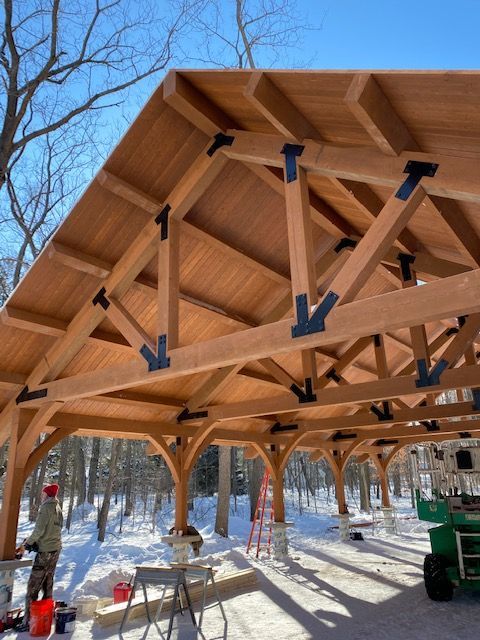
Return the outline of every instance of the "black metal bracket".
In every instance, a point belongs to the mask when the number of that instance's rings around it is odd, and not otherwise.
[[[166,204],[160,213],[155,217],[155,223],[161,227],[160,233],[160,237],[161,241],[168,239],[168,218],[171,207],[169,204]]]
[[[325,330],[325,318],[339,299],[339,295],[332,291],[329,291],[321,303],[317,307],[310,318],[306,294],[300,294],[296,296],[296,310],[297,324],[292,326],[291,330],[293,338],[299,337],[323,331]]]
[[[480,388],[474,388],[476,389],[472,389],[473,401],[472,409],[476,411],[480,411]]]
[[[388,401],[382,401],[383,410],[374,403],[372,403],[370,407],[370,411],[375,414],[380,422],[393,420],[393,415],[390,411],[389,405]]]
[[[354,439],[358,436],[357,435],[356,433],[349,434],[345,434],[340,431],[338,431],[333,435],[332,440],[334,442],[342,440]]]
[[[220,148],[224,146],[231,146],[235,140],[235,136],[229,136],[221,132],[219,132],[212,137],[214,137],[214,141],[207,151],[207,156],[212,157],[216,151]]]
[[[275,444],[271,444],[270,447],[271,452],[274,453],[276,450],[276,446]]]
[[[428,432],[437,431],[441,430],[440,429],[437,420],[423,420],[425,421],[420,421],[420,424],[426,428]]]
[[[157,354],[153,353],[145,343],[141,348],[140,351],[141,356],[148,362],[148,369],[150,372],[170,367],[170,357],[166,357],[167,334],[158,336],[157,350]]]
[[[408,200],[408,199],[420,181],[422,177],[434,177],[439,165],[435,163],[420,162],[412,160],[407,162],[407,163],[403,172],[409,174],[407,178],[397,191],[395,197],[404,201]]]
[[[380,439],[375,442],[375,446],[383,446],[394,445],[399,443],[399,440],[393,439]]]
[[[286,171],[286,179],[287,183],[294,182],[297,178],[297,163],[296,158],[302,155],[305,146],[296,144],[291,144],[287,143],[282,147],[281,153],[285,155]]]
[[[357,244],[357,241],[352,239],[348,237],[344,237],[338,242],[334,248],[334,252],[336,253],[340,253],[343,249],[348,248],[355,248]]]
[[[427,368],[425,359],[421,359],[417,360],[417,370],[420,377],[414,381],[417,388],[432,386],[436,385],[440,383],[440,377],[443,372],[449,365],[448,361],[442,358],[434,365],[429,373]]]
[[[412,280],[412,276],[411,265],[415,262],[416,256],[404,253],[399,253],[397,257],[399,261],[403,280],[408,281]]]
[[[374,347],[381,347],[381,335],[379,334],[375,334],[371,337],[373,337],[374,343]]]
[[[290,390],[299,398],[299,403],[303,404],[317,401],[317,396],[313,393],[312,378],[305,378],[305,384],[304,389],[301,388],[295,383],[290,386]]]
[[[334,367],[331,367],[324,375],[325,377],[338,383],[341,381],[341,376],[338,375]]]
[[[16,398],[16,403],[17,405],[24,402],[41,398],[46,397],[48,393],[48,389],[43,389],[30,391],[27,384]]]
[[[190,420],[194,420],[203,419],[208,417],[208,411],[204,411],[190,412],[186,406],[182,411],[182,412],[178,414],[177,418],[177,422],[181,422]]]
[[[298,430],[298,425],[296,424],[283,425],[279,422],[277,422],[271,427],[270,432],[270,434],[274,434],[278,433],[283,432]]]
[[[472,437],[471,433],[469,432],[459,432],[459,437],[463,439],[468,439]]]
[[[458,333],[459,329],[456,327],[450,327],[445,331],[445,335],[448,337],[450,337],[450,336]]]
[[[106,291],[105,287],[102,287],[95,296],[92,300],[92,303],[95,307],[98,303],[105,310],[107,310],[110,305],[110,304],[109,300],[105,297]]]

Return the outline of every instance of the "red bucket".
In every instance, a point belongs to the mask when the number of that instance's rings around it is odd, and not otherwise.
[[[31,636],[48,636],[50,633],[53,619],[54,601],[51,599],[45,599],[43,600],[33,601],[30,606],[29,630]]]
[[[113,593],[114,599],[114,604],[116,604],[128,601],[133,588],[130,583],[124,582],[118,582],[114,587]]]

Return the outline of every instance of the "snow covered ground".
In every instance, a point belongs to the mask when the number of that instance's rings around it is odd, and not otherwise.
[[[218,606],[205,613],[202,634],[196,634],[187,617],[176,616],[172,638],[187,640],[199,637],[206,640],[275,639],[362,640],[368,638],[396,640],[453,640],[457,638],[472,639],[480,637],[480,596],[458,591],[452,603],[436,603],[428,600],[423,586],[422,569],[424,555],[429,552],[428,525],[415,519],[405,500],[398,503],[400,534],[387,537],[381,527],[375,530],[363,529],[364,541],[338,542],[338,531],[332,530],[337,521],[328,514],[334,511],[333,504],[317,504],[319,513],[289,514],[296,527],[289,530],[290,558],[282,563],[266,557],[256,560],[244,554],[250,528],[246,503],[240,502],[237,515],[230,518],[230,539],[224,539],[213,533],[214,505],[213,499],[198,499],[192,523],[200,530],[205,541],[200,559],[202,563],[214,566],[221,574],[253,566],[257,569],[258,583],[256,587],[226,595],[222,598],[229,623],[225,629]],[[103,544],[96,540],[95,511],[78,509],[71,532],[64,535],[64,548],[57,571],[55,598],[70,601],[81,595],[111,596],[113,585],[120,580],[129,579],[136,564],[168,564],[171,552],[159,539],[170,526],[172,505],[159,516],[157,531],[151,532],[152,524],[137,516],[134,523],[126,518],[122,535],[118,534],[119,518],[111,518],[113,527]],[[167,625],[164,618],[158,625],[147,626],[145,618],[136,618],[128,624],[122,636],[125,640],[165,638]],[[103,640],[119,638],[117,627],[100,628],[89,620],[79,619],[72,640],[90,639]],[[18,572],[15,587],[15,604],[21,604],[29,571]],[[6,638],[25,638],[29,635],[8,632]],[[24,535],[32,526],[22,522],[19,535]],[[366,521],[365,514],[353,519]]]

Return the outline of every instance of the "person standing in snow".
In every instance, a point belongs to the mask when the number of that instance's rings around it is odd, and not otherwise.
[[[17,630],[28,630],[29,625],[30,609],[31,602],[37,600],[41,589],[43,593],[43,599],[52,599],[54,575],[61,548],[61,530],[63,526],[63,514],[57,496],[59,487],[56,483],[44,487],[42,491],[42,502],[38,514],[33,532],[22,544],[19,551],[37,551],[28,584],[25,605],[25,612],[22,627]]]

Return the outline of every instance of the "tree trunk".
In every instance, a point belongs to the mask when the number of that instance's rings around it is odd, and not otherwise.
[[[112,440],[111,454],[108,479],[106,483],[102,505],[100,512],[98,526],[98,540],[102,542],[105,540],[105,535],[112,492],[116,468],[121,449],[122,442],[119,438],[115,440]]]
[[[89,470],[88,477],[88,482],[87,503],[94,505],[95,498],[95,494],[97,489],[97,480],[99,463],[100,451],[100,438],[94,437],[92,443],[92,452],[90,460]]]
[[[250,504],[250,521],[254,520],[256,508],[261,486],[264,472],[264,465],[262,459],[258,456],[248,465],[248,480]]]
[[[58,499],[62,506],[66,488],[67,469],[69,453],[70,443],[70,437],[68,436],[62,440],[61,445],[60,453],[59,470],[58,482],[59,486]]]
[[[128,439],[126,447],[125,477],[125,505],[124,516],[128,517],[131,516],[133,507],[132,502],[132,458],[132,441]]]
[[[359,478],[360,492],[360,509],[363,511],[369,511],[371,506],[370,497],[370,473],[369,464],[370,463],[366,462],[358,465]]]
[[[74,440],[75,461],[76,473],[77,505],[84,504],[86,497],[86,478],[85,457],[82,444],[82,438],[76,437]]]
[[[229,503],[230,503],[231,483],[231,447],[225,446],[220,446],[218,453],[218,484],[217,505],[215,527],[215,532],[224,537],[228,538]]]

